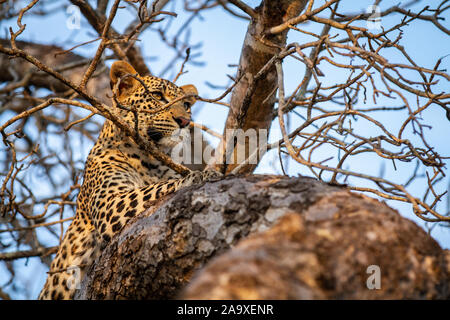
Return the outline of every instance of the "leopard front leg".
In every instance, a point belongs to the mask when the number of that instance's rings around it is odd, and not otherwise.
[[[104,242],[108,243],[115,234],[118,233],[129,220],[138,214],[142,213],[146,208],[145,204],[149,201],[154,201],[169,193],[173,192],[178,189],[181,183],[178,178],[136,188],[129,187],[122,191],[113,193],[106,198],[100,193],[94,196],[94,203],[96,203],[96,210],[92,210],[91,214],[94,225],[100,236]]]
[[[178,179],[171,179],[157,183],[138,188],[128,188],[124,191],[111,194],[106,198],[100,193],[95,196],[95,201],[97,210],[92,211],[92,219],[99,234],[105,242],[109,242],[112,237],[121,230],[128,221],[136,215],[145,211],[147,202],[157,200],[163,196],[176,191],[184,187],[191,186],[206,181],[214,180],[222,175],[216,171],[209,170],[205,171],[194,171],[190,173],[185,177]]]

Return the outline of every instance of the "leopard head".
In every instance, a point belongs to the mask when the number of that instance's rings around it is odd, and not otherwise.
[[[167,80],[152,76],[140,76],[137,72],[131,65],[124,61],[117,61],[113,63],[110,71],[111,87],[116,96],[113,100],[113,105],[118,108],[119,113],[133,129],[137,126],[139,135],[145,139],[151,140],[164,147],[173,147],[189,134],[189,126],[191,119],[191,107],[196,101],[195,97],[198,93],[195,85],[186,85],[179,87],[173,83]],[[190,97],[179,99],[179,98],[190,94]],[[178,100],[167,107],[164,107],[177,99]]]

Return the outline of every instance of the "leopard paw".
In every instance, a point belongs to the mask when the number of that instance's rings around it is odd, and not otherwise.
[[[216,181],[222,178],[224,175],[220,172],[213,169],[207,169],[204,171],[202,171],[203,179],[203,181]]]

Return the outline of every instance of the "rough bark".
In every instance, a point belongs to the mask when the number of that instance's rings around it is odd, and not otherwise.
[[[133,221],[104,249],[83,280],[76,299],[157,299],[174,298],[197,299],[345,299],[428,298],[443,299],[450,298],[450,255],[419,227],[379,201],[352,193],[345,189],[327,185],[306,177],[292,178],[276,176],[239,176],[188,188],[163,199]],[[381,270],[381,290],[369,290],[365,284],[369,276],[366,272],[369,265],[378,265]]]

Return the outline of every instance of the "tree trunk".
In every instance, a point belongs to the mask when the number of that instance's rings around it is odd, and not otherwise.
[[[115,237],[88,271],[76,295],[76,299],[166,299],[171,298],[194,299],[346,299],[426,298],[450,299],[450,254],[414,223],[402,217],[395,211],[379,201],[351,192],[344,188],[328,185],[306,177],[291,178],[279,176],[229,176],[222,180],[184,189],[161,200],[131,222]]]
[[[240,129],[247,133],[251,130],[255,130],[256,136],[259,142],[267,142],[268,135],[273,118],[273,113],[278,82],[277,74],[274,64],[268,64],[281,50],[286,44],[288,30],[275,35],[267,34],[268,30],[298,15],[304,8],[307,2],[306,0],[288,0],[270,1],[261,1],[260,6],[255,9],[255,15],[248,27],[242,48],[237,76],[238,82],[233,90],[230,103],[230,109],[227,117],[223,135],[225,139],[216,150],[215,163],[226,163],[226,172],[230,172],[238,166],[237,153],[245,152],[246,158],[254,152],[255,148],[247,139],[234,141],[233,130]],[[256,167],[258,163],[250,163],[240,168],[239,173],[251,173]],[[222,161],[226,158],[233,159],[235,161]]]

